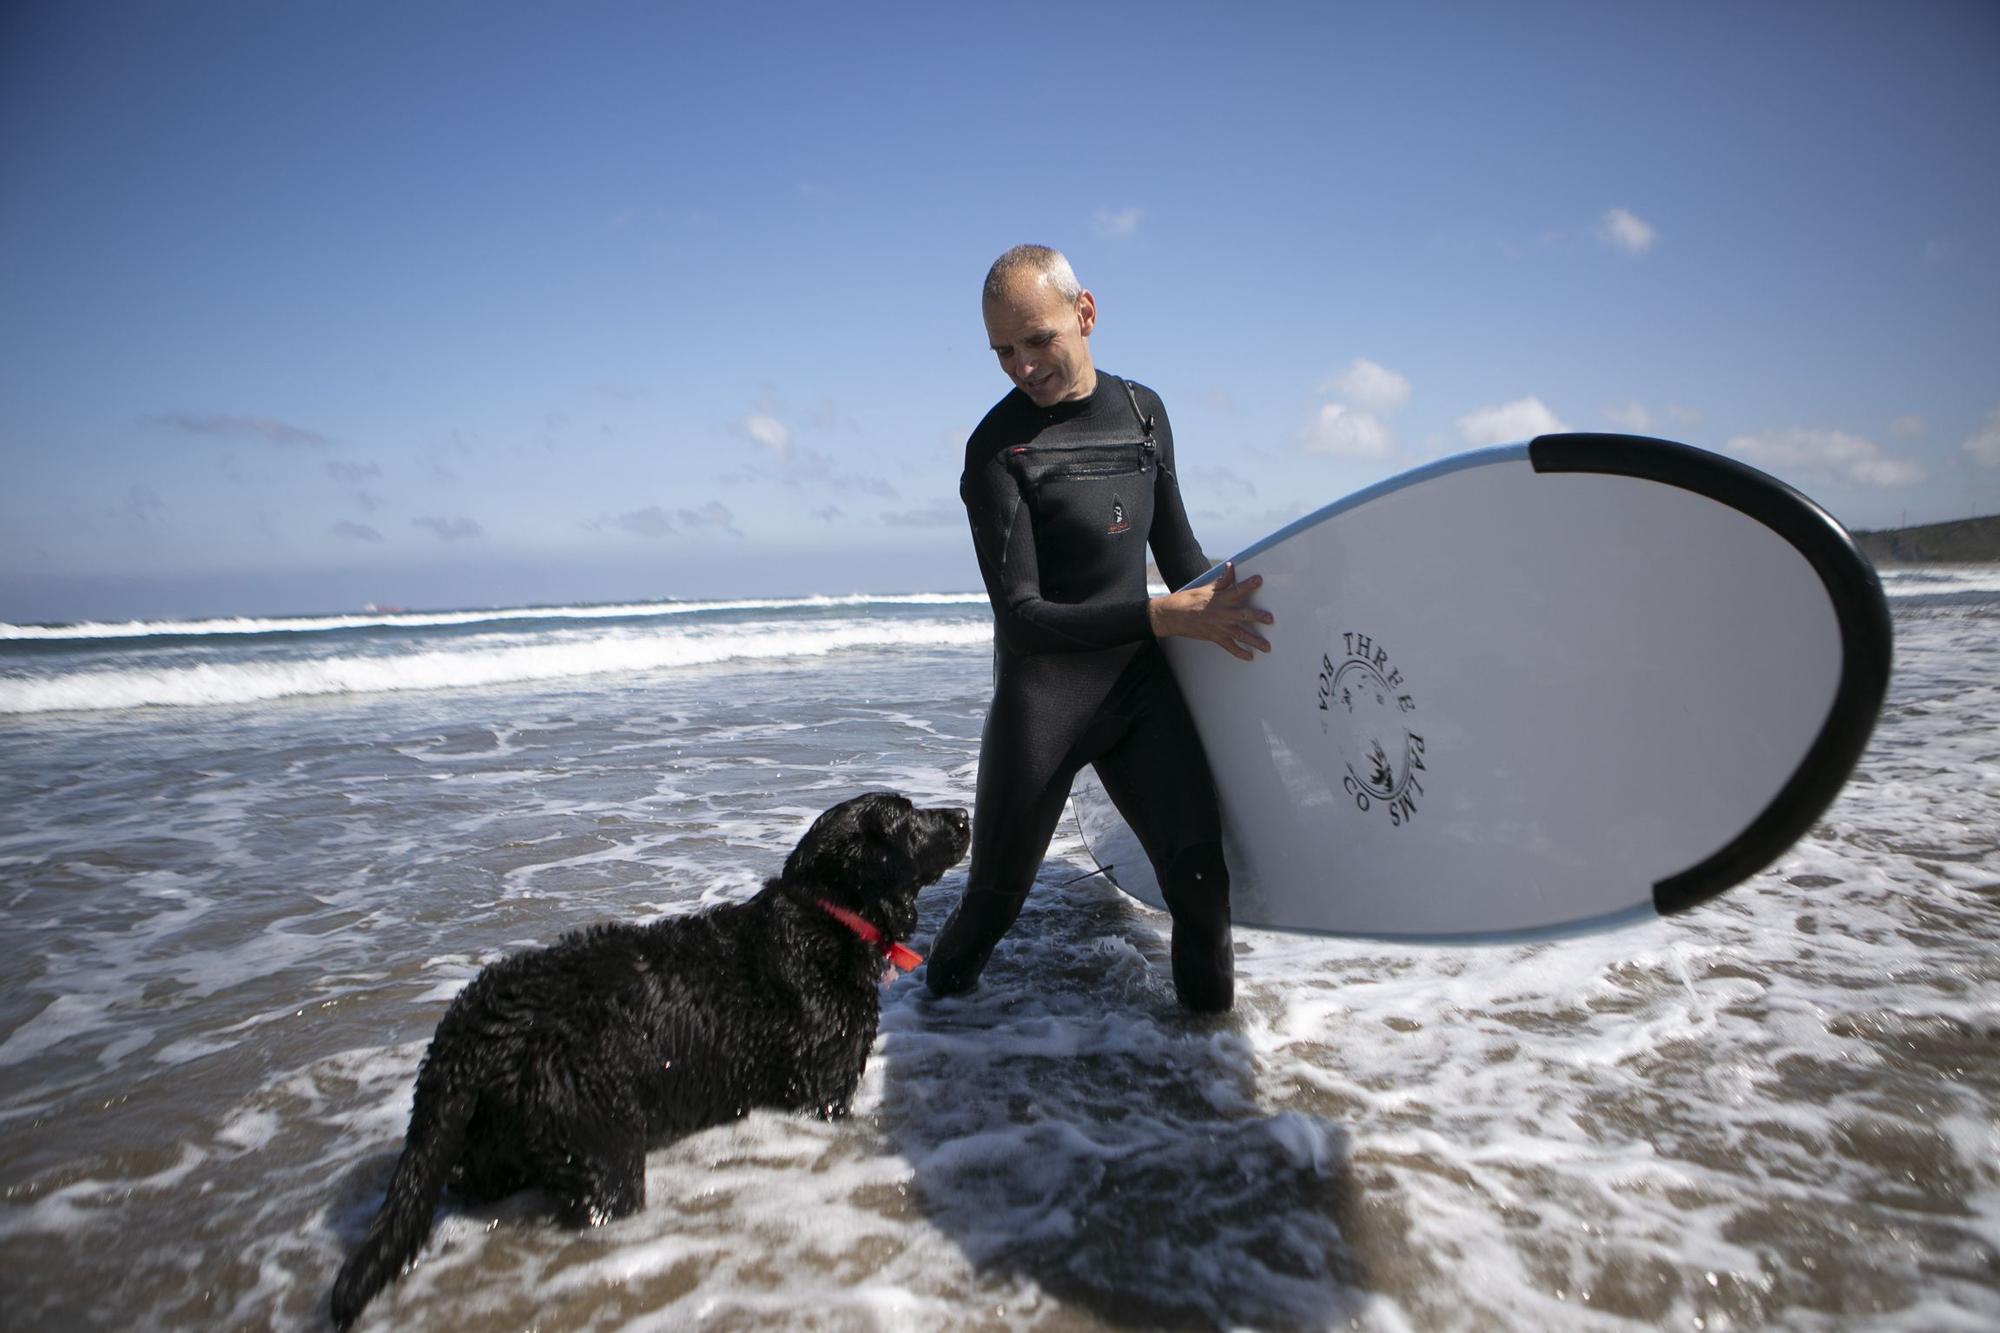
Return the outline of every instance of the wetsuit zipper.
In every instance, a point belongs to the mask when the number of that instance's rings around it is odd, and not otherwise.
[[[1096,445],[1013,446],[1007,449],[1009,460],[1031,469],[1034,481],[1090,479],[1144,474],[1152,470],[1157,457],[1157,446],[1152,440],[1114,446]]]

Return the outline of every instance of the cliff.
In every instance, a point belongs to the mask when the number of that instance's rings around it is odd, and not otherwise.
[[[1863,553],[1878,566],[1936,563],[2000,564],[2000,514],[1959,521],[1876,531],[1858,531],[1853,534]]]

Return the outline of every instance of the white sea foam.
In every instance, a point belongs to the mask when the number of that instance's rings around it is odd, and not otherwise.
[[[12,1065],[36,1056],[98,1026],[110,1004],[105,997],[76,994],[64,994],[58,996],[37,1014],[17,1027],[0,1046],[0,1067]]]
[[[763,623],[747,627],[666,633],[611,633],[579,639],[522,643],[501,647],[470,645],[392,654],[334,656],[277,661],[206,663],[181,667],[113,667],[75,671],[55,676],[0,679],[0,715],[250,703],[292,697],[449,689],[794,658],[815,657],[846,650],[962,646],[990,640],[991,624],[977,621],[860,620],[791,625]]]
[[[1983,594],[2000,593],[2000,566],[1982,565],[1926,565],[1884,569],[1879,575],[1885,594],[1892,599],[1945,594]]]
[[[982,604],[987,600],[984,593],[913,593],[887,594],[816,595],[790,598],[649,602],[568,606],[503,608],[281,617],[243,617],[171,621],[85,622],[55,625],[0,623],[0,640],[47,641],[321,632],[372,627],[409,628],[452,627],[513,620],[592,620],[679,616],[701,613],[885,606],[948,606]]]
[[[1239,931],[1239,1010],[1226,1021],[1188,1021],[1174,1010],[1165,920],[1103,886],[1065,823],[1025,912],[972,994],[939,1002],[907,975],[885,990],[880,1036],[848,1119],[835,1124],[764,1110],[649,1153],[645,1211],[586,1232],[563,1229],[533,1191],[481,1207],[447,1200],[419,1263],[367,1311],[362,1328],[936,1327],[942,1330],[1203,1327],[1411,1329],[1880,1328],[1902,1333],[2000,1327],[2000,850],[2000,692],[1993,607],[1902,602],[1891,700],[1858,774],[1809,835],[1762,875],[1682,917],[1560,942],[1451,949]],[[483,963],[606,915],[643,920],[744,896],[833,794],[891,784],[929,801],[970,799],[990,674],[984,622],[966,647],[782,662],[729,675],[666,670],[539,690],[357,695],[352,706],[11,724],[0,764],[0,860],[15,960],[1,991],[0,1262],[15,1322],[46,1327],[324,1327],[327,1285],[379,1206],[412,1109],[413,1078],[440,1013]],[[966,880],[962,866],[923,898],[922,950]],[[455,644],[498,653],[557,647],[546,635]]]

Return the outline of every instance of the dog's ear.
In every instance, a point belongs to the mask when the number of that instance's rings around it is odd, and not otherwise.
[[[910,802],[890,792],[874,792],[838,804],[820,815],[788,858],[783,872],[788,879],[807,880],[838,890],[867,883],[878,888],[901,878],[908,868]]]
[[[885,843],[898,850],[904,848],[908,836],[911,806],[907,800],[885,793],[881,799],[871,801],[864,810],[861,822],[864,833],[872,839]]]
[[[915,868],[910,856],[912,804],[896,793],[884,792],[867,797],[860,819],[864,849],[860,869],[866,868],[875,891],[885,891],[900,885],[912,875]]]

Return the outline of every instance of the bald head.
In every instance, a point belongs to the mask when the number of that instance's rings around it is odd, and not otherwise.
[[[1090,397],[1097,383],[1088,341],[1097,320],[1093,295],[1080,287],[1066,258],[1050,247],[1025,245],[1012,248],[991,265],[983,292],[982,313],[991,346],[1004,373],[1035,405],[1046,408],[1059,402]]]
[[[1059,251],[1047,246],[1025,244],[1012,247],[994,261],[987,274],[982,293],[983,302],[1002,300],[1019,283],[1040,280],[1064,302],[1074,302],[1083,291],[1066,257]]]

